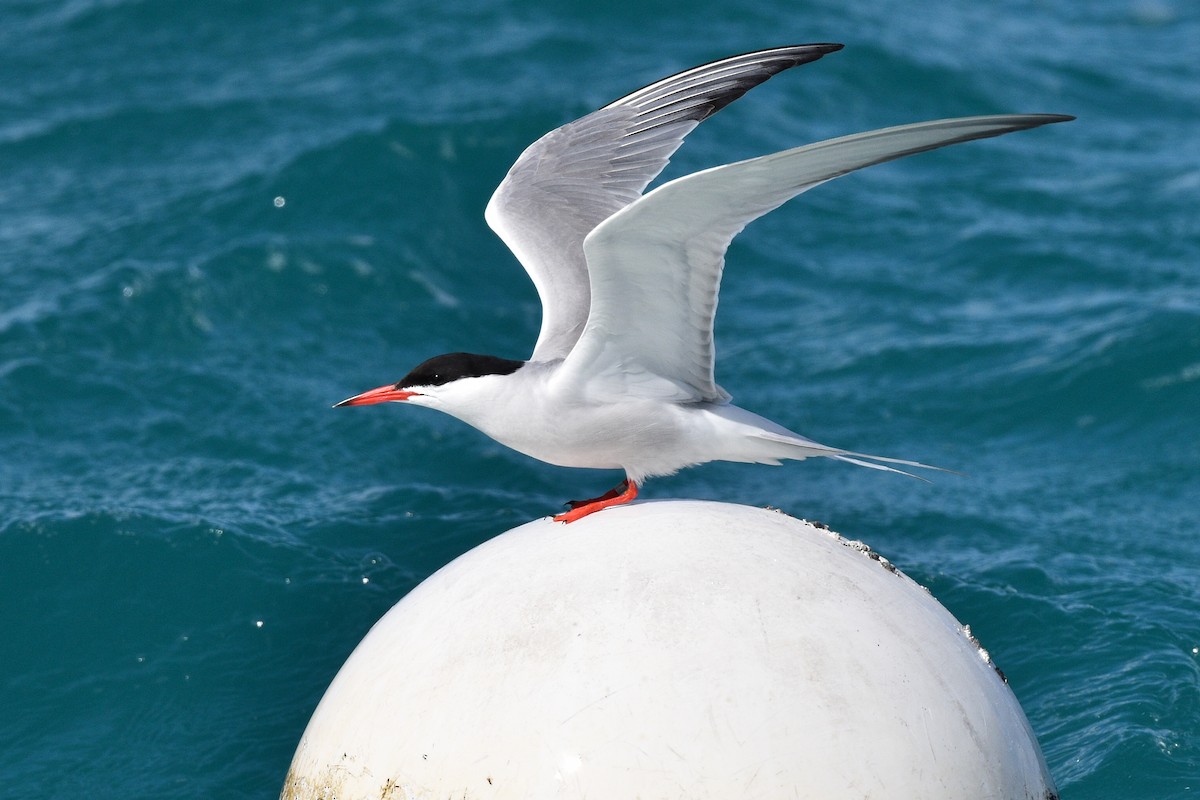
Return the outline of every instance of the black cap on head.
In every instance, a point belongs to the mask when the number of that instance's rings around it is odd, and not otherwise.
[[[417,386],[440,386],[462,378],[477,377],[494,374],[505,375],[515,372],[525,361],[506,359],[493,356],[458,352],[436,356],[424,362],[416,367],[395,385],[396,390]]]

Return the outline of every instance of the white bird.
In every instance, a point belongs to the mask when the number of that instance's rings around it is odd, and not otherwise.
[[[888,464],[923,467],[919,462],[862,454],[820,444],[730,403],[730,395],[715,382],[713,325],[726,250],[734,236],[755,219],[814,186],[857,169],[939,147],[1072,119],[1068,116],[1041,114],[981,116],[917,123],[846,136],[697,172],[642,193],[695,125],[778,72],[841,49],[841,44],[810,44],[762,50],[715,61],[660,80],[541,137],[520,156],[488,203],[484,218],[524,265],[544,306],[540,333],[529,361],[463,353],[441,355],[424,362],[399,381],[346,399],[338,407],[397,401],[432,408],[458,418],[514,450],[558,466],[625,470],[625,479],[615,489],[590,501],[572,501],[556,521],[570,522],[601,509],[633,500],[647,477],[673,474],[682,468],[716,460],[771,464],[820,456],[895,472]]]

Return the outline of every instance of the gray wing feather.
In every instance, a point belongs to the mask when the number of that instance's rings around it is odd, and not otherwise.
[[[808,44],[770,49],[727,58],[681,72],[636,91],[576,121],[555,129],[532,144],[518,159],[489,202],[485,215],[488,223],[523,264],[537,288],[543,307],[542,326],[532,359],[543,360],[566,357],[582,332],[590,307],[590,292],[582,241],[601,222],[639,198],[650,181],[659,174],[685,137],[697,124],[781,70],[813,61],[842,47],[837,44]]]
[[[1001,115],[935,121],[889,128],[843,137],[695,173],[664,184],[603,222],[585,240],[584,247],[591,275],[592,312],[583,335],[560,371],[564,380],[590,384],[593,394],[639,394],[678,401],[726,402],[730,396],[715,383],[713,326],[725,253],[732,238],[750,222],[819,183],[871,165],[960,142],[988,137],[1071,119],[1060,115]]]

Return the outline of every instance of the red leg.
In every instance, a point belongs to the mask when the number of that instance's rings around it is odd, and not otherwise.
[[[597,498],[587,501],[571,501],[571,510],[553,517],[554,521],[569,523],[588,515],[609,507],[630,502],[638,496],[638,485],[627,479],[612,490]]]

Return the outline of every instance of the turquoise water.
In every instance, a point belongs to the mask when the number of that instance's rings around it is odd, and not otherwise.
[[[824,185],[751,227],[732,247],[718,322],[719,379],[740,404],[826,443],[959,469],[928,484],[821,460],[781,467],[711,465],[648,484],[645,496],[705,498],[780,507],[866,541],[935,593],[987,646],[1024,706],[1065,798],[1180,798],[1200,790],[1200,434],[1200,8],[1184,0],[907,4],[896,2],[627,3],[425,2],[41,2],[0,2],[0,709],[0,795],[7,797],[274,797],[314,703],[366,629],[426,574],[496,533],[613,485],[619,474],[558,469],[509,452],[448,417],[399,407],[330,411],[332,401],[398,378],[426,356],[459,349],[523,358],[536,337],[540,311],[532,287],[481,218],[489,194],[521,149],[544,131],[667,73],[730,53],[795,41],[844,41],[846,50],[776,78],[701,127],[674,159],[672,175],[844,133],[945,116],[1021,111],[1075,113],[1079,121],[915,157]]]

